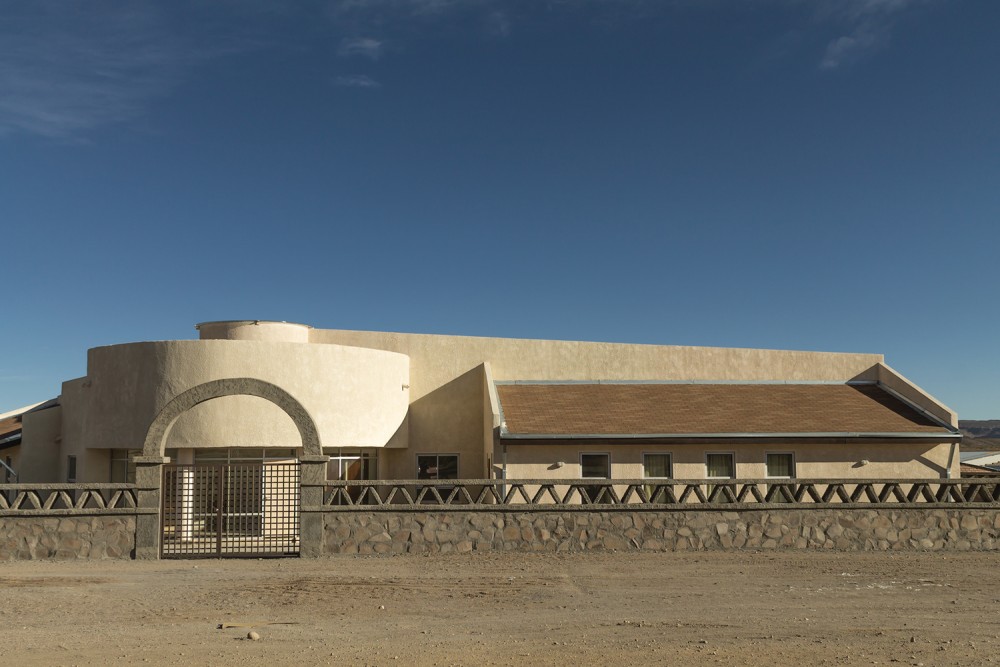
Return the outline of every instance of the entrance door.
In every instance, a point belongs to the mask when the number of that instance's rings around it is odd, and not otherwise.
[[[242,464],[190,465],[167,465],[163,466],[161,558],[220,557],[260,557],[297,555],[299,550],[300,468],[297,461]]]

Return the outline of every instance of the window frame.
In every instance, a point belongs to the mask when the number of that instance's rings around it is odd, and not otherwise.
[[[324,448],[324,453],[330,457],[327,466],[327,479],[331,481],[345,481],[350,479],[344,476],[345,472],[349,472],[351,465],[355,462],[359,463],[362,471],[362,477],[356,479],[368,481],[378,480],[378,452],[365,448],[348,448]],[[335,466],[341,475],[333,476],[330,469]]]
[[[77,460],[77,455],[67,455],[67,464],[66,483],[76,483],[78,475]]]
[[[673,460],[673,456],[672,451],[668,452],[660,451],[645,451],[641,453],[642,461],[642,475],[643,479],[674,479]],[[668,457],[668,474],[666,477],[654,476],[650,476],[646,474],[646,456],[664,456]]]
[[[610,452],[593,452],[587,451],[579,453],[579,462],[581,471],[580,476],[581,479],[612,479],[612,461]],[[583,474],[583,456],[604,456],[607,463],[607,475],[603,477],[588,477]]]
[[[794,451],[778,450],[774,451],[765,451],[765,477],[768,479],[795,479],[797,474],[797,463]],[[787,476],[779,476],[771,475],[768,464],[768,457],[774,455],[786,455],[791,457],[791,475]]]
[[[193,459],[194,465],[229,465],[280,462],[299,458],[299,448],[271,447],[254,447],[250,448],[234,447],[227,447],[213,448],[193,448]],[[258,456],[247,456],[246,452],[261,452]]]
[[[706,451],[704,456],[705,468],[705,479],[718,480],[737,479],[737,463],[735,453],[736,452],[731,450],[729,451]],[[709,473],[708,457],[711,455],[724,455],[729,456],[732,463],[732,471],[730,476],[724,477],[711,476]]]
[[[435,477],[420,478],[419,458],[432,456],[438,459],[443,456],[454,457],[456,462],[456,477],[452,478],[445,478],[445,482],[451,479],[461,479],[460,470],[461,472],[461,457],[459,453],[455,452],[423,452],[414,454],[415,474],[415,478],[419,480],[429,480],[433,481],[443,479],[438,476],[439,473],[435,473]],[[440,469],[440,463],[438,463],[437,468]]]
[[[673,479],[674,470],[673,469],[673,455],[672,451],[667,452],[663,451],[645,451],[641,453],[642,467],[642,475],[643,479],[654,480],[666,480]],[[668,477],[647,476],[646,472],[646,456],[668,456]],[[660,488],[656,483],[644,485],[644,489],[650,502],[657,500],[657,489]]]
[[[133,461],[133,457],[142,454],[142,449],[136,449],[113,448],[109,450],[109,481],[113,483],[135,483],[135,473],[136,467]],[[124,470],[124,479],[116,482],[116,467]],[[122,451],[125,455],[121,455]]]

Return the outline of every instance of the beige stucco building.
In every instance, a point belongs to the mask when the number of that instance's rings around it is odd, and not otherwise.
[[[132,456],[156,447],[175,462],[287,460],[301,454],[303,418],[313,426],[329,462],[329,478],[512,478],[649,477],[938,478],[959,476],[957,417],[954,412],[887,366],[880,355],[530,340],[315,329],[285,322],[229,321],[200,324],[198,340],[142,342],[94,348],[87,353],[87,376],[65,382],[58,399],[5,415],[11,464],[23,483],[128,481]],[[264,387],[242,395],[205,395],[168,424],[162,441],[148,437],[155,422],[178,396],[226,379],[233,386]]]

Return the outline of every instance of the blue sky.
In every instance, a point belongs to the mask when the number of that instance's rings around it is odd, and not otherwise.
[[[5,243],[5,315],[0,337],[0,412],[57,395],[62,381],[85,374],[86,348],[119,342],[196,337],[192,324],[213,319],[279,319],[337,328],[653,343],[885,353],[888,363],[968,418],[1000,418],[998,251],[1000,244],[1000,3],[950,0],[357,0],[287,3],[248,2],[10,2],[0,3],[0,223]]]

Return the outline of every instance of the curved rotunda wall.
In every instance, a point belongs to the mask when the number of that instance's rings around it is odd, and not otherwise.
[[[70,438],[86,448],[141,448],[149,425],[167,403],[182,392],[211,380],[246,377],[263,380],[284,389],[303,405],[316,424],[324,447],[383,447],[395,436],[408,410],[409,359],[403,354],[354,347],[243,340],[203,340],[134,343],[90,349],[88,356],[88,375],[79,400],[86,403],[77,424],[68,424]],[[208,400],[181,414],[170,431],[166,447],[218,447],[261,446],[289,448],[302,446],[299,434],[288,415],[268,400],[249,396],[229,396]]]
[[[309,343],[311,326],[287,322],[260,320],[231,320],[229,321],[216,321],[200,323],[196,325],[201,340],[250,340],[276,342]]]
[[[225,396],[201,403],[183,413],[174,424],[167,437],[165,448],[272,447],[300,447],[300,435],[292,419],[277,405],[266,399],[253,396]]]

